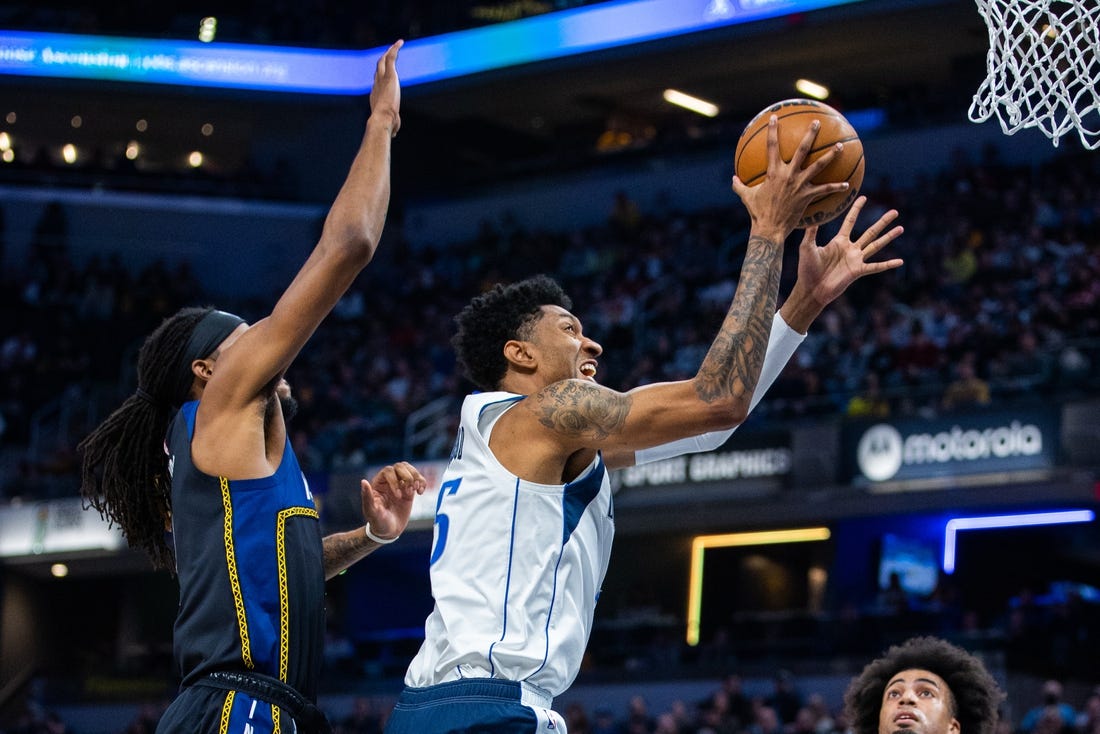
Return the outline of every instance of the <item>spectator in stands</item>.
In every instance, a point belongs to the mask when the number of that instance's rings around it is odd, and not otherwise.
[[[889,574],[887,585],[880,589],[878,597],[878,606],[882,613],[889,615],[903,615],[911,609],[911,602],[909,593],[902,584],[900,575],[896,570]]]
[[[784,727],[784,734],[815,734],[817,719],[813,710],[807,706],[803,705],[796,713],[792,721],[788,725]]]
[[[745,693],[743,678],[738,674],[729,674],[724,678],[721,690],[725,694],[728,711],[738,728],[747,726],[753,717],[753,699]]]
[[[998,707],[1004,696],[996,682],[979,659],[960,647],[935,637],[916,637],[890,648],[885,654],[868,664],[849,686],[845,694],[846,711],[851,720],[853,734],[895,734],[898,730],[920,734],[993,734],[998,720]]]
[[[565,713],[565,718],[567,725],[567,731],[571,734],[592,734],[592,726],[589,720],[587,712],[582,704],[578,702],[573,702],[567,706]]]
[[[864,390],[850,398],[845,411],[848,416],[854,418],[884,418],[890,416],[891,408],[889,401],[884,397],[880,387],[880,379],[877,372],[869,372],[864,375]]]
[[[977,375],[976,368],[976,358],[974,352],[968,352],[955,366],[955,378],[946,388],[941,403],[944,410],[950,411],[974,407],[988,406],[991,401],[990,387],[986,381]]]
[[[612,210],[609,219],[612,228],[620,237],[633,238],[640,224],[641,214],[637,204],[623,189],[615,192]]]
[[[339,724],[336,734],[381,734],[382,729],[380,717],[370,699],[358,695],[352,702],[352,711]]]
[[[315,701],[324,634],[324,581],[400,535],[409,520],[413,497],[425,490],[425,479],[407,462],[387,467],[361,486],[365,528],[321,537],[316,506],[290,446],[285,420],[294,409],[284,371],[370,259],[378,245],[389,202],[391,141],[399,129],[400,84],[395,70],[400,41],[379,58],[370,99],[372,109],[360,147],[344,185],[331,208],[318,244],[268,317],[250,326],[239,317],[210,308],[185,308],[162,323],[146,340],[138,357],[138,390],[83,441],[82,496],[105,516],[121,526],[131,546],[146,551],[157,565],[177,572],[181,599],[175,627],[175,651],[184,686],[159,723],[158,732],[216,732],[230,728],[258,733],[284,731],[281,721],[305,732],[323,732],[328,726]]]
[[[605,707],[595,709],[593,726],[591,730],[592,734],[621,734],[621,730],[617,723],[613,712],[609,709]]]
[[[700,727],[714,734],[733,734],[746,728],[753,719],[753,713],[750,708],[749,716],[740,721],[735,717],[731,708],[729,696],[723,688],[719,688],[708,699],[698,703],[697,710]]]
[[[148,703],[141,706],[137,715],[130,723],[126,729],[125,734],[155,734],[156,729],[163,712],[165,706]]]
[[[1072,727],[1076,720],[1077,713],[1073,707],[1064,700],[1064,690],[1063,685],[1059,680],[1049,679],[1042,684],[1040,691],[1041,703],[1027,710],[1020,723],[1019,729],[1026,734],[1034,732],[1044,734],[1059,734],[1064,727]]]
[[[754,713],[754,720],[749,726],[747,730],[747,734],[783,734],[784,730],[783,723],[777,710],[772,706],[765,704],[761,704],[756,707]]]
[[[782,725],[788,725],[793,723],[798,712],[802,707],[802,697],[795,684],[794,675],[788,670],[782,669],[777,671],[773,679],[773,690],[765,700],[766,705],[774,709]]]
[[[1087,697],[1082,707],[1075,720],[1074,725],[1077,734],[1100,734],[1100,686],[1097,686]]]
[[[1073,734],[1074,730],[1072,724],[1064,719],[1061,711],[1055,707],[1047,707],[1042,711],[1029,734]]]
[[[634,695],[629,699],[623,728],[624,734],[650,734],[653,730],[656,721],[650,712],[648,703],[642,695]]]
[[[1014,345],[1000,354],[991,367],[991,377],[995,379],[1004,393],[1035,399],[1041,399],[1054,372],[1053,356],[1041,349],[1037,335],[1032,329],[1024,329],[1017,334]]]
[[[913,320],[910,326],[910,332],[905,342],[898,350],[896,356],[896,366],[906,384],[917,385],[937,380],[943,363],[943,355],[940,349],[925,331],[921,320]]]
[[[663,712],[657,716],[654,727],[650,730],[653,734],[681,734],[681,726],[672,713],[668,712]]]
[[[814,719],[814,729],[817,734],[833,734],[837,729],[836,721],[825,698],[822,694],[814,692],[809,695],[806,700],[806,707],[812,712]]]

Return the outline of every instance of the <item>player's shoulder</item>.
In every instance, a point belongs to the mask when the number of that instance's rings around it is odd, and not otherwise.
[[[494,406],[507,406],[524,399],[524,395],[503,391],[490,391],[486,392],[475,392],[466,396],[463,403],[463,413],[471,412],[478,414]]]

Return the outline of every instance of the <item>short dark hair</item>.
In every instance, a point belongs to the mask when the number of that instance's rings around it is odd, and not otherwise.
[[[953,717],[959,721],[961,734],[991,734],[998,720],[998,708],[1004,694],[981,660],[962,648],[936,637],[927,636],[912,638],[901,644],[890,647],[884,655],[868,664],[857,678],[853,679],[844,696],[845,708],[851,721],[854,734],[878,734],[879,716],[886,687],[894,675],[904,670],[919,669],[930,671],[944,680],[950,691]]]
[[[458,363],[465,376],[482,391],[497,390],[507,370],[507,363],[503,354],[503,346],[508,340],[525,338],[528,328],[539,318],[543,305],[557,305],[567,309],[572,308],[572,302],[557,282],[545,275],[538,275],[510,285],[498,284],[476,297],[456,316],[457,332],[452,340]]]

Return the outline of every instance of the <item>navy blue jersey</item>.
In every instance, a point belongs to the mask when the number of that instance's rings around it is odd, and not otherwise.
[[[193,466],[190,449],[198,402],[184,403],[169,429],[167,440],[172,480],[172,530],[180,589],[180,602],[174,636],[175,656],[186,686],[214,670],[250,670],[281,679],[313,701],[316,696],[316,684],[322,658],[324,630],[324,575],[321,536],[317,509],[288,440],[281,463],[273,475],[262,479],[234,480],[204,474]]]

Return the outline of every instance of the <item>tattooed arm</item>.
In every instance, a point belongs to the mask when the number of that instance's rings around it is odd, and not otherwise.
[[[405,461],[382,468],[374,477],[373,481],[361,480],[361,502],[363,514],[367,522],[365,527],[345,532],[332,534],[323,539],[323,559],[326,580],[330,579],[383,545],[396,540],[407,526],[415,496],[423,493],[426,488],[426,481],[419,471]]]
[[[697,374],[692,379],[648,385],[622,394],[585,379],[564,379],[529,392],[529,397],[499,418],[489,443],[498,460],[513,473],[533,481],[560,481],[574,476],[598,449],[610,468],[630,464],[637,450],[708,432],[733,428],[745,419],[759,378],[775,309],[785,238],[796,228],[809,201],[847,188],[847,183],[814,185],[811,180],[832,160],[840,144],[802,168],[816,136],[817,124],[812,125],[788,163],[779,156],[777,120],[773,115],[768,128],[768,174],[760,185],[748,187],[735,177],[732,186],[747,208],[751,221],[750,236],[738,286],[728,312]]]
[[[775,311],[784,240],[797,227],[806,205],[817,197],[846,188],[847,184],[814,185],[811,179],[831,161],[837,149],[831,149],[815,161],[802,168],[816,136],[817,124],[812,125],[789,162],[783,162],[778,153],[778,120],[773,116],[768,129],[769,174],[761,184],[750,188],[734,177],[733,186],[748,210],[752,224],[747,250],[736,292],[726,316],[696,375],[691,380],[650,385],[621,394],[580,379],[553,384],[527,400],[527,410],[536,412],[540,424],[563,438],[563,448],[601,448],[608,457],[708,431],[732,428],[744,420],[757,385]]]
[[[325,576],[326,581],[331,579],[381,546],[377,543],[368,539],[365,534],[363,527],[354,530],[332,534],[323,538],[323,556]]]
[[[533,413],[541,427],[555,435],[558,445],[568,451],[590,448],[605,450],[605,460],[621,451],[630,451],[709,431],[735,427],[745,418],[761,369],[775,311],[782,255],[782,239],[753,234],[734,300],[696,376],[689,380],[648,385],[622,394],[586,380],[574,379],[556,382],[523,401],[522,410]]]
[[[898,258],[870,263],[867,258],[877,255],[884,247],[903,233],[903,227],[889,227],[898,215],[896,210],[887,211],[854,240],[852,231],[866,202],[866,197],[859,197],[852,206],[835,237],[824,248],[816,245],[816,227],[808,228],[800,247],[797,280],[788,298],[774,318],[760,376],[749,407],[750,412],[778,376],[803,339],[810,326],[826,306],[837,298],[857,279],[896,268],[904,263]],[[651,462],[685,454],[716,449],[728,440],[734,429],[714,431],[670,442],[624,455],[604,455],[609,464],[620,467]]]

